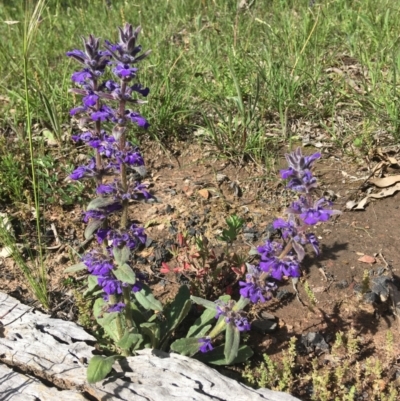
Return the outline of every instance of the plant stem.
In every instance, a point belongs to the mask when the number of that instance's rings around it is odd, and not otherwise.
[[[33,192],[34,196],[37,239],[37,247],[39,254],[39,284],[36,288],[35,294],[45,308],[49,308],[47,288],[47,272],[43,260],[43,255],[41,231],[40,220],[40,208],[35,165],[32,131],[32,118],[30,104],[30,94],[28,78],[29,60],[29,55],[30,47],[33,37],[37,30],[38,26],[38,20],[43,10],[45,3],[44,1],[39,1],[36,5],[30,16],[30,20],[27,15],[24,26],[23,55],[24,87],[25,96],[26,128],[28,135],[31,168]],[[29,15],[29,9],[27,4],[26,14]]]
[[[120,229],[125,229],[127,225],[128,221],[128,208],[129,204],[127,199],[124,199],[122,203],[122,212],[120,224]],[[126,164],[121,162],[120,173],[121,185],[122,189],[125,193],[128,191],[127,174]],[[125,108],[126,102],[123,98],[125,93],[127,84],[122,79],[121,86],[121,94],[122,98],[119,105],[119,114],[122,119],[125,115]],[[119,149],[122,153],[124,151],[126,144],[126,133],[124,129],[119,140]]]
[[[123,290],[123,297],[125,305],[124,311],[126,324],[128,328],[130,328],[134,327],[134,325],[132,317],[132,306],[130,297],[131,291],[131,287],[124,287]]]
[[[117,332],[118,336],[118,340],[120,340],[121,339],[123,335],[123,331],[121,319],[119,312],[116,319]],[[117,303],[118,301],[118,300],[117,296],[113,294],[114,295],[109,295],[109,304],[112,305]]]

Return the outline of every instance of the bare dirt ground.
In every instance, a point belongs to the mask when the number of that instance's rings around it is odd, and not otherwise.
[[[256,320],[266,311],[275,317],[276,329],[264,332],[252,331],[246,339],[255,352],[255,365],[266,353],[276,362],[280,361],[291,337],[296,336],[301,344],[301,338],[310,333],[319,333],[330,347],[324,350],[312,346],[299,348],[297,373],[309,371],[312,358],[317,356],[321,364],[333,363],[329,350],[338,332],[348,333],[351,329],[359,339],[359,360],[372,355],[384,358],[387,347],[387,331],[392,332],[395,355],[389,370],[382,379],[382,386],[386,386],[400,375],[400,326],[392,296],[375,288],[380,284],[393,283],[393,291],[400,289],[400,261],[398,257],[400,232],[400,194],[373,200],[363,210],[353,211],[346,208],[347,201],[359,201],[369,188],[368,178],[395,174],[398,169],[393,159],[378,170],[373,170],[384,158],[374,155],[354,162],[355,158],[327,152],[316,164],[315,173],[319,181],[319,193],[332,199],[334,208],[344,211],[340,216],[316,227],[315,231],[322,245],[322,254],[315,258],[310,249],[304,264],[302,277],[297,284],[298,296],[290,280],[282,282],[276,298],[250,310],[251,320]],[[279,171],[285,164],[282,151],[269,171],[255,164],[234,165],[218,157],[205,147],[187,146],[168,154],[153,144],[144,152],[148,170],[147,182],[159,202],[151,204],[136,204],[131,207],[131,218],[146,226],[146,232],[153,242],[139,254],[138,267],[147,274],[156,294],[166,301],[173,297],[179,283],[185,282],[185,277],[175,273],[161,274],[160,270],[163,260],[173,266],[168,248],[176,242],[177,234],[186,232],[189,239],[200,234],[207,238],[209,247],[222,259],[224,244],[217,238],[226,226],[225,219],[234,213],[245,220],[245,228],[231,250],[245,257],[252,247],[261,245],[267,236],[270,222],[282,215],[292,196],[279,176]],[[72,250],[84,240],[80,206],[49,206],[45,213],[48,240],[46,262],[49,272],[54,315],[66,319],[77,319],[77,309],[74,304],[73,291],[62,270],[74,263]],[[22,275],[11,258],[0,258],[0,289],[28,302],[32,300]],[[229,289],[235,297],[238,293],[236,276],[225,261],[226,275],[217,287],[211,285],[211,297]],[[34,220],[26,214],[24,225],[29,244],[34,241]],[[309,400],[306,386],[300,380],[293,394]],[[9,205],[5,210],[22,220],[24,215]],[[229,374],[237,378],[243,367],[230,369]],[[73,285],[79,289],[84,282],[78,279]],[[305,289],[308,283],[313,295],[313,300]],[[316,150],[306,148],[310,154]]]

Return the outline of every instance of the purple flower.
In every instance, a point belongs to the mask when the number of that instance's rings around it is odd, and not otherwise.
[[[114,111],[110,107],[106,105],[102,105],[99,109],[91,114],[91,118],[95,121],[101,121],[101,122],[113,120],[114,121],[116,120]]]
[[[299,217],[303,220],[305,224],[310,225],[314,225],[319,222],[328,221],[331,216],[340,213],[340,211],[328,209],[324,209],[323,206],[326,204],[331,205],[324,197],[315,202],[312,208],[302,208],[301,213]]]
[[[248,322],[244,312],[241,310],[233,310],[236,303],[232,300],[225,302],[221,300],[215,301],[216,307],[216,314],[215,318],[220,318],[218,317],[225,316],[225,322],[229,324],[233,322],[239,330],[239,331],[243,331],[250,330],[250,326]]]
[[[295,177],[292,178],[289,182],[287,186],[288,188],[298,192],[308,193],[313,189],[317,187],[317,180],[312,174],[310,170],[305,170],[298,173],[297,173]]]
[[[295,151],[284,155],[288,163],[289,169],[281,171],[281,176],[285,179],[293,175],[288,171],[300,172],[311,168],[314,161],[321,157],[321,153],[316,153],[310,156],[303,156],[300,147],[295,150]]]
[[[120,203],[116,202],[116,203],[110,205],[106,207],[96,210],[91,210],[84,212],[84,216],[83,221],[87,223],[89,219],[103,220],[111,214],[117,211],[121,210],[122,207]]]
[[[74,115],[83,113],[87,111],[89,109],[85,106],[80,106],[76,107],[70,110],[70,115],[72,116]]]
[[[95,106],[99,97],[98,95],[92,92],[90,92],[85,96],[82,98],[84,106],[88,107],[92,107]]]
[[[105,276],[109,275],[113,268],[113,263],[111,258],[107,255],[99,251],[93,250],[93,251],[86,253],[82,258],[83,263],[87,266],[88,270],[92,275],[99,276]]]
[[[144,244],[146,241],[146,236],[143,228],[140,228],[133,225],[129,230],[113,230],[109,232],[109,239],[113,247],[122,247],[126,245],[129,249],[133,250],[138,248],[140,244]]]
[[[239,318],[235,318],[234,321],[235,325],[240,332],[247,331],[248,331],[252,328],[251,327],[246,317],[237,317]]]
[[[277,218],[279,219],[274,220],[273,225],[274,229],[278,229],[281,230],[282,236],[285,240],[289,237],[295,239],[293,238],[298,238],[298,229],[295,221],[291,220],[287,221],[281,218]]]
[[[317,256],[318,254],[319,256],[319,242],[315,235],[312,233],[308,233],[307,235],[306,233],[307,242],[311,244]]]
[[[206,353],[213,350],[212,341],[210,337],[201,337],[203,338],[199,338],[198,341],[201,345],[199,349],[200,352],[205,353]]]
[[[132,287],[132,292],[136,293],[137,292],[141,291],[143,287],[142,283],[140,281],[136,281],[134,285]]]
[[[142,49],[141,45],[136,45],[136,41],[141,30],[140,26],[135,29],[134,30],[131,24],[125,24],[124,28],[119,28],[119,42],[116,44],[112,44],[108,41],[105,41],[107,49],[111,52],[114,58],[120,62],[126,64],[131,64],[136,63],[144,59],[150,52],[150,50],[138,56]]]
[[[276,290],[277,287],[275,283],[271,282],[266,282],[262,277],[262,273],[259,268],[252,265],[247,265],[248,272],[246,275],[246,282],[239,281],[239,286],[243,288],[240,289],[240,295],[251,300],[252,303],[257,303],[259,299],[262,303],[272,298],[272,291]]]
[[[122,294],[122,286],[121,282],[110,275],[111,276],[98,276],[98,283],[99,285],[107,295],[118,295]]]
[[[282,246],[278,243],[267,240],[265,245],[257,248],[258,254],[259,252],[261,258],[260,265],[261,270],[270,274],[274,279],[281,280],[283,276],[292,277],[300,277],[300,271],[299,264],[294,255],[286,255],[282,260],[278,254],[282,251]]]
[[[75,49],[66,53],[66,54],[85,66],[85,69],[90,70],[93,74],[97,75],[101,75],[104,71],[105,67],[109,64],[110,57],[111,55],[109,51],[103,51],[99,50],[100,41],[92,35],[90,35],[87,40],[83,40],[85,52]]]
[[[73,73],[71,78],[75,83],[83,85],[87,80],[92,79],[93,74],[92,73],[88,68],[83,68],[85,69]]]
[[[118,63],[114,69],[113,72],[117,77],[125,81],[128,81],[134,78],[138,69],[130,66],[131,65],[127,64]]]
[[[131,90],[129,91],[134,91],[140,93],[142,96],[147,97],[150,91],[150,90],[148,87],[144,88],[141,84],[137,83],[133,85],[129,88]]]
[[[293,152],[285,155],[290,168],[281,170],[280,173],[282,178],[285,179],[291,178],[291,179],[287,187],[298,192],[308,193],[317,186],[316,179],[312,174],[310,170],[314,161],[321,157],[320,153],[316,153],[310,156],[303,156],[300,147]]]
[[[94,177],[96,174],[95,167],[96,169],[96,163],[94,158],[92,158],[87,166],[81,166],[75,169],[69,176],[71,179],[76,180],[89,177]]]
[[[150,125],[146,119],[142,116],[139,113],[127,110],[127,116],[132,122],[137,124],[139,127],[147,129]]]
[[[109,305],[107,311],[109,313],[116,312],[120,312],[124,309],[126,305],[124,303],[120,302],[117,303],[113,305]]]

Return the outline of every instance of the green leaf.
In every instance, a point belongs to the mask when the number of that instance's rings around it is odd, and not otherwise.
[[[87,266],[82,262],[75,264],[69,267],[64,270],[64,273],[72,273],[84,270],[87,270]]]
[[[118,202],[112,197],[100,197],[94,199],[89,203],[87,207],[87,211],[99,209],[100,208],[109,206]]]
[[[198,338],[183,338],[175,341],[171,344],[170,349],[182,355],[190,357],[194,355],[198,352],[201,345]]]
[[[207,327],[211,327],[210,323],[215,320],[215,316],[216,312],[215,310],[207,309],[202,313],[202,314],[194,323],[190,328],[186,336],[187,338],[192,337],[201,337],[205,334],[201,334],[204,332],[204,328]]]
[[[184,285],[180,287],[178,292],[173,302],[166,307],[163,312],[165,320],[161,325],[162,332],[161,349],[163,348],[164,343],[175,328],[180,324],[190,311],[192,304],[190,300],[190,292],[187,286]]]
[[[147,335],[151,340],[151,344],[152,348],[158,348],[158,347],[160,340],[160,328],[159,324],[155,322],[149,323],[145,322],[147,323],[142,323],[140,326],[143,333]]]
[[[251,299],[245,298],[241,296],[241,298],[236,303],[232,309],[234,311],[238,311],[244,309],[246,305],[247,306]]]
[[[226,294],[221,296],[218,299],[224,302],[225,303],[226,303],[231,300],[231,296]]]
[[[124,349],[128,350],[132,348],[136,349],[136,347],[139,347],[141,343],[143,343],[144,340],[142,335],[138,333],[133,333],[132,330],[126,330],[122,338],[118,341],[116,345],[121,348]]]
[[[208,309],[216,311],[217,310],[217,306],[214,302],[206,300],[202,298],[194,296],[191,296],[190,299],[197,304],[205,307]]]
[[[216,365],[228,365],[224,353],[224,344],[215,348],[211,351],[206,353],[200,353],[194,358],[204,363],[208,363]],[[242,345],[239,349],[236,357],[230,364],[240,363],[244,362],[253,356],[254,353],[250,347],[246,345]]]
[[[132,285],[136,283],[136,276],[134,272],[131,267],[127,264],[124,264],[119,267],[113,270],[113,272],[116,278],[124,283],[132,284]]]
[[[240,340],[240,333],[236,326],[233,323],[229,323],[226,328],[225,342],[224,353],[225,359],[227,364],[231,364],[235,359],[237,357]]]
[[[84,235],[85,239],[87,240],[91,238],[92,237],[94,232],[102,225],[102,220],[96,219],[92,219],[88,224],[85,230]]]
[[[147,285],[143,284],[143,286],[142,290],[135,293],[134,292],[134,297],[135,295],[136,299],[145,309],[149,310],[153,310],[161,312],[163,309],[163,307],[160,301],[156,300],[150,289]]]
[[[125,246],[122,248],[114,247],[113,249],[113,253],[116,263],[120,266],[121,266],[127,262],[129,261],[130,256],[131,252],[129,248],[126,246]]]
[[[107,357],[96,355],[90,359],[87,370],[87,379],[89,383],[95,383],[104,379],[111,371],[114,363],[120,356],[116,355]]]
[[[97,277],[92,275],[89,275],[87,279],[88,287],[88,289],[84,292],[84,296],[87,296],[92,294],[100,288],[98,285]]]
[[[117,317],[117,312],[110,313],[106,313],[103,311],[107,308],[108,303],[101,298],[97,298],[93,306],[93,314],[97,322],[102,326],[105,331],[115,342],[119,341],[119,337],[117,323],[115,318]]]
[[[97,319],[98,321],[101,320],[101,323],[99,322],[103,327],[109,326],[113,320],[117,318],[119,312],[114,312],[110,313],[104,313],[104,314],[103,318]]]

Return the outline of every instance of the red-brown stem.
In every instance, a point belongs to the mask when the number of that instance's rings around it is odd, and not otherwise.
[[[97,183],[99,186],[102,182],[102,178],[101,174],[102,170],[102,162],[100,153],[98,149],[96,149],[95,157],[96,165],[97,176],[96,177]],[[101,122],[96,120],[95,124],[95,128],[94,132],[97,137],[100,137],[101,129]],[[96,92],[98,88],[98,83],[96,78],[93,82],[93,91]],[[101,105],[100,101],[101,100],[97,99],[96,104],[96,111],[100,110]]]
[[[128,220],[128,208],[129,204],[126,198],[122,203],[122,212],[120,224],[120,228],[124,230],[127,226]],[[120,172],[121,186],[124,193],[128,192],[127,173],[126,164],[122,163],[120,167]],[[124,131],[119,139],[119,149],[122,153],[124,151],[126,144],[126,134]],[[125,110],[126,102],[123,98],[119,103],[119,115],[122,119],[125,115]],[[121,92],[122,98],[124,95],[126,90],[126,86],[127,86],[126,82],[122,81],[121,86]]]

